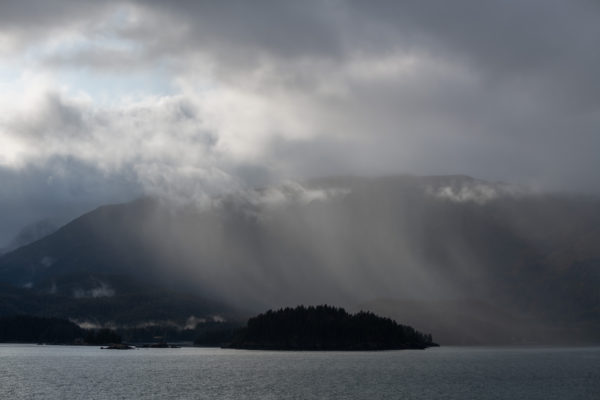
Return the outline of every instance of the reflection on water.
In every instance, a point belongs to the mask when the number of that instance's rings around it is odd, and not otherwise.
[[[581,399],[598,399],[600,392],[600,348],[470,348],[446,347],[417,351],[354,352],[277,352],[190,348],[172,349],[144,349],[125,351],[113,351],[90,347],[15,345],[0,345],[0,399],[335,399]]]

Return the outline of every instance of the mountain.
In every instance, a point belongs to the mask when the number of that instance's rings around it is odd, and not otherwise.
[[[9,252],[13,250],[38,240],[52,233],[58,229],[59,225],[54,220],[47,218],[26,226],[8,243],[9,244],[0,250],[0,254]]]
[[[592,196],[535,193],[506,183],[491,183],[463,176],[395,176],[376,178],[339,177],[313,180],[231,194],[181,207],[154,198],[101,207],[60,228],[52,234],[0,257],[1,315],[16,311],[104,322],[128,323],[170,319],[182,324],[190,317],[205,319],[215,315],[230,318],[269,308],[301,304],[339,304],[351,309],[366,305],[368,309],[432,333],[440,343],[479,343],[482,337],[493,343],[600,342],[600,199]]]
[[[183,326],[189,318],[200,320],[219,318],[237,318],[231,307],[179,288],[168,282],[169,271],[152,259],[152,242],[145,239],[143,227],[144,218],[155,210],[156,205],[152,200],[144,199],[132,203],[101,207],[76,219],[44,238],[0,257],[0,296],[1,302],[0,315],[28,314],[64,317],[92,324],[108,323],[133,327],[157,323],[179,324]]]

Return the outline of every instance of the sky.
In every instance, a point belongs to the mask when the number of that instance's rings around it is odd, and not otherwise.
[[[210,195],[291,180],[333,175],[464,174],[487,180],[509,182],[548,190],[600,193],[600,50],[600,3],[593,0],[397,1],[308,0],[304,1],[142,1],[10,0],[0,4],[0,246],[25,225],[47,217],[67,219],[99,205],[130,200],[142,195],[162,196],[180,201],[201,201]]]

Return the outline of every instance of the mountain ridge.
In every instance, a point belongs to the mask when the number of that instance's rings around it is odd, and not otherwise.
[[[367,304],[381,298],[410,299],[424,305],[464,297],[492,305],[509,315],[523,316],[516,319],[504,317],[491,321],[474,318],[464,320],[480,331],[500,330],[494,342],[512,341],[512,330],[502,327],[514,320],[536,332],[555,319],[568,339],[569,325],[585,331],[586,340],[600,340],[594,332],[599,322],[600,249],[600,199],[593,197],[534,193],[503,183],[490,183],[464,176],[397,176],[374,178],[347,177],[325,178],[217,197],[206,207],[193,206],[173,209],[167,203],[147,198],[128,203],[100,207],[70,222],[51,235],[0,257],[0,281],[31,295],[58,296],[76,303],[101,303],[122,295],[126,307],[127,281],[140,290],[149,287],[185,293],[217,302],[207,315],[244,308],[248,311],[309,302],[330,303],[346,305]],[[434,336],[460,342],[469,328],[438,324],[446,333],[432,331]],[[516,341],[536,341],[541,334],[527,332]],[[464,309],[475,316],[483,314],[475,305]],[[440,312],[427,312],[431,319],[439,318]],[[107,314],[99,320],[109,321]]]

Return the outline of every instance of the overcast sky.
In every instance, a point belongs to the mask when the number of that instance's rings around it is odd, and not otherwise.
[[[552,190],[600,192],[600,3],[596,1],[511,0],[483,1],[135,1],[11,0],[0,3],[0,245],[23,225],[44,217],[72,215],[103,203],[129,200],[141,194],[158,194],[191,199],[222,191],[267,184],[278,180],[342,174],[466,174],[483,179],[507,181]]]

